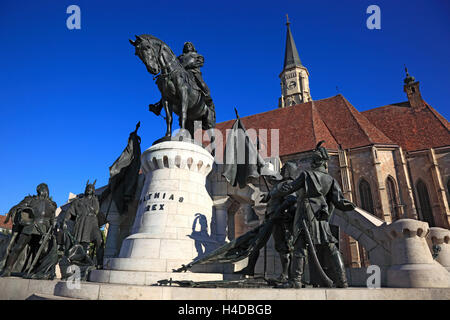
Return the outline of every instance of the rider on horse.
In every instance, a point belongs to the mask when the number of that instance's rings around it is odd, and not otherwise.
[[[153,36],[144,34],[140,36],[136,36],[136,41],[129,40],[135,48],[135,53],[145,65],[149,73],[155,76],[157,86],[161,94],[161,100],[155,104],[149,104],[149,110],[159,115],[163,107],[167,116],[165,118],[167,126],[165,137],[171,137],[172,133],[171,126],[172,128],[173,112],[179,116],[179,123],[183,133],[187,131],[192,137],[195,129],[195,121],[201,121],[202,130],[208,130],[215,127],[215,109],[207,87],[203,80],[199,69],[203,64],[204,58],[196,52],[192,44],[185,44],[185,49],[183,54],[179,59],[173,52],[167,44]]]
[[[203,92],[205,98],[205,102],[208,107],[213,110],[215,109],[213,101],[210,95],[210,91],[208,87],[203,79],[202,74],[200,70],[204,63],[204,58],[202,55],[198,54],[192,42],[185,42],[183,49],[183,53],[178,58],[183,67],[188,71],[192,73],[197,84]]]

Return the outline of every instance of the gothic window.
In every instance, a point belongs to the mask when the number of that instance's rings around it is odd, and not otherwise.
[[[429,195],[426,184],[421,180],[420,179],[417,183],[416,187],[419,200],[420,210],[420,211],[422,215],[422,220],[428,223],[430,227],[434,227],[435,226],[431,205]]]
[[[399,218],[398,209],[398,200],[396,190],[395,180],[390,176],[389,176],[386,181],[387,191],[388,195],[389,205],[391,217],[395,220]]]
[[[361,203],[361,208],[368,212],[372,214],[374,214],[374,209],[371,190],[370,185],[365,179],[361,179],[359,186],[360,199]]]

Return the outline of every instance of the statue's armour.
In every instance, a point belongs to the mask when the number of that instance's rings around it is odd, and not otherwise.
[[[54,218],[55,214],[56,207],[56,203],[55,203],[49,199],[45,198],[41,198],[37,196],[33,196],[28,199],[22,208],[23,209],[27,207],[28,207],[33,209],[34,219],[37,220],[49,220],[53,218]]]
[[[98,197],[93,197],[89,198],[84,198],[82,199],[85,205],[88,209],[88,214],[95,215],[97,215],[99,211],[99,202],[97,198]]]
[[[203,56],[195,52],[190,52],[180,55],[178,58],[184,68],[194,73],[200,73],[200,67],[202,67],[203,66],[204,60]]]
[[[41,198],[37,196],[25,198],[23,205],[21,205],[21,209],[30,208],[33,210],[34,219],[34,223],[30,225],[25,226],[21,233],[28,234],[41,234],[47,231],[53,221],[55,217],[56,203],[46,198]]]

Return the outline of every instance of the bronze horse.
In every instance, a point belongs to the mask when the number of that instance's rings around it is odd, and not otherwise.
[[[136,37],[135,41],[129,40],[131,44],[135,47],[135,54],[140,58],[147,68],[148,72],[156,76],[156,83],[161,93],[162,99],[157,103],[149,106],[151,111],[155,112],[157,116],[163,107],[165,108],[167,129],[165,136],[169,138],[172,134],[172,116],[173,112],[179,116],[179,122],[180,128],[188,130],[192,138],[194,133],[194,121],[202,121],[202,129],[206,130],[215,127],[215,110],[208,108],[204,100],[204,94],[197,84],[193,76],[190,72],[186,71],[168,45],[161,40],[153,36],[144,34]]]

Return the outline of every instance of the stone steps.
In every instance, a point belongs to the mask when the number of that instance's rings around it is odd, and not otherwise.
[[[82,300],[80,299],[65,297],[57,296],[48,294],[36,293],[37,294],[33,294],[25,300]]]
[[[382,288],[378,289],[358,288],[334,289],[318,288],[296,289],[259,289],[251,288],[247,289],[227,288],[189,288],[161,286],[147,286],[81,282],[79,289],[70,289],[65,281],[31,280],[12,277],[8,278],[0,278],[0,300],[24,300],[29,298],[38,299],[65,299],[104,300],[268,300],[394,300],[450,300],[450,288]]]

